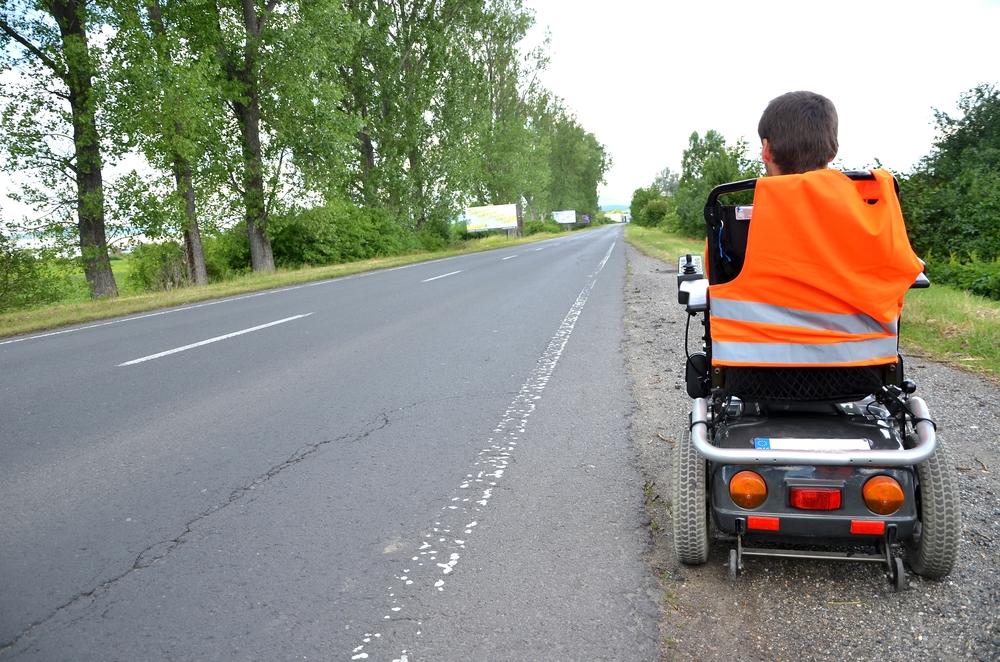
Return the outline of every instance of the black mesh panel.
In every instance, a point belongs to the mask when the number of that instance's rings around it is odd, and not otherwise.
[[[884,382],[884,366],[861,366],[863,367],[806,368],[724,367],[724,393],[728,396],[735,396],[746,401],[837,401],[844,402],[858,400],[879,391]]]

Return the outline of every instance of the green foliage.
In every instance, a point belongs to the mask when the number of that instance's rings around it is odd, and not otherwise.
[[[747,158],[747,145],[741,141],[731,147],[727,145],[724,136],[713,130],[709,130],[702,139],[696,131],[690,135],[688,148],[683,153],[681,174],[676,196],[677,230],[683,234],[694,237],[703,237],[705,233],[703,210],[706,199],[712,188],[721,184],[762,175],[762,165]]]
[[[663,195],[660,189],[656,185],[638,189],[634,191],[630,207],[632,222],[640,226],[647,226],[655,225],[645,215],[645,210],[648,204],[652,201],[662,199]]]
[[[641,225],[652,226],[661,226],[665,225],[669,214],[675,209],[671,199],[661,197],[652,199],[645,204],[641,211],[641,216],[645,222]]]
[[[363,209],[346,202],[331,202],[324,206],[290,212],[273,218],[269,231],[272,241],[276,264],[281,266],[320,265],[396,255],[417,248],[417,239],[397,222],[383,209]],[[432,233],[428,231],[424,235],[430,242]],[[447,241],[439,236],[442,248]]]
[[[959,104],[961,116],[953,118],[941,112],[936,113],[938,135],[932,151],[911,175],[901,180],[901,198],[912,244],[917,252],[923,254],[933,251],[966,259],[974,254],[987,261],[1000,257],[1000,91],[989,85],[981,85],[962,95]]]
[[[0,233],[0,312],[40,305],[57,301],[62,298],[67,287],[65,275],[57,267],[51,257],[47,259],[41,252],[28,249],[19,248],[8,238]]]
[[[183,248],[177,243],[170,241],[156,244],[142,244],[135,247],[130,256],[131,269],[127,277],[129,285],[140,291],[155,291],[168,290],[187,285],[189,281]]]
[[[953,254],[948,260],[935,259],[931,254],[926,259],[926,271],[932,282],[937,282],[949,284],[978,295],[1000,301],[1000,258],[989,261],[979,259],[974,254],[969,258],[960,259]]]
[[[245,224],[241,222],[229,228],[219,232],[206,234],[203,238],[203,246],[207,270],[210,281],[215,282],[226,280],[249,271],[250,267],[250,249]]]
[[[560,233],[566,229],[561,225],[552,220],[529,220],[524,222],[523,232],[527,236],[540,233]]]

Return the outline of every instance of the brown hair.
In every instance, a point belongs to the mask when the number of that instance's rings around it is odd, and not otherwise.
[[[772,100],[763,112],[758,125],[758,133],[761,139],[768,139],[773,160],[783,174],[801,173],[826,167],[836,156],[838,149],[838,118],[836,109],[829,99],[816,93],[805,91],[788,92]]]

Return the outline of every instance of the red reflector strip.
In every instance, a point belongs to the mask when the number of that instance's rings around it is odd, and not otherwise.
[[[841,491],[836,488],[802,488],[792,487],[790,491],[790,503],[792,507],[805,510],[835,510],[841,508]]]
[[[850,533],[856,535],[883,535],[885,531],[885,521],[859,520],[852,520],[850,526]]]
[[[780,526],[780,519],[775,517],[749,516],[747,519],[747,527],[751,530],[778,531]]]

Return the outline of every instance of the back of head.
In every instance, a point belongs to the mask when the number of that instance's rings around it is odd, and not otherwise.
[[[836,156],[838,149],[838,116],[833,103],[824,96],[808,91],[788,92],[772,100],[760,118],[758,132],[761,139],[767,139],[774,162],[780,169],[782,174],[802,173],[826,167]]]

